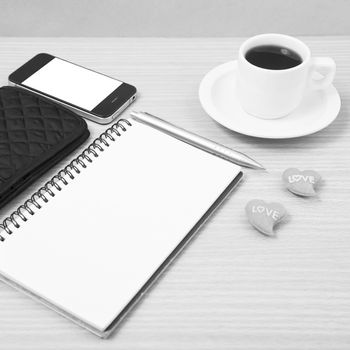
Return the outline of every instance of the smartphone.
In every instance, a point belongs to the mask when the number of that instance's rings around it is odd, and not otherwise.
[[[105,124],[109,123],[113,120],[129,105],[135,100],[137,91],[135,87],[106,75],[99,73],[46,53],[39,53],[11,74],[8,78],[10,85],[14,85],[31,91],[63,105],[85,118],[101,124]]]

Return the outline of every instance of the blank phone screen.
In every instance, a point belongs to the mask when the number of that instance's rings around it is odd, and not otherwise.
[[[87,110],[91,111],[109,95],[122,84],[122,82],[71,63],[58,58],[54,58],[48,63],[28,78],[22,82],[22,85],[35,89],[46,94]]]

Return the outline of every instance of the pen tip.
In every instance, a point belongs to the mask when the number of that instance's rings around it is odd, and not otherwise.
[[[255,161],[254,160],[255,169],[264,170],[266,170],[266,168],[259,163]]]

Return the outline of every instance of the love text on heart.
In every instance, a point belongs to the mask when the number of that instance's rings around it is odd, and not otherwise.
[[[288,182],[290,183],[294,183],[302,181],[312,183],[310,184],[315,184],[315,180],[314,176],[310,175],[292,175],[288,176]]]
[[[270,209],[264,206],[261,205],[255,206],[256,205],[252,206],[252,213],[255,213],[264,214],[269,217],[276,221],[277,220],[280,218],[280,213],[279,211],[274,209]]]

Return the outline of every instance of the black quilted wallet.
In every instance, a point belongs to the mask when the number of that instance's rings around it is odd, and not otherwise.
[[[4,86],[0,88],[0,208],[8,202],[50,168],[65,157],[88,138],[89,134],[86,122],[80,117],[67,109],[38,96],[15,87]]]

